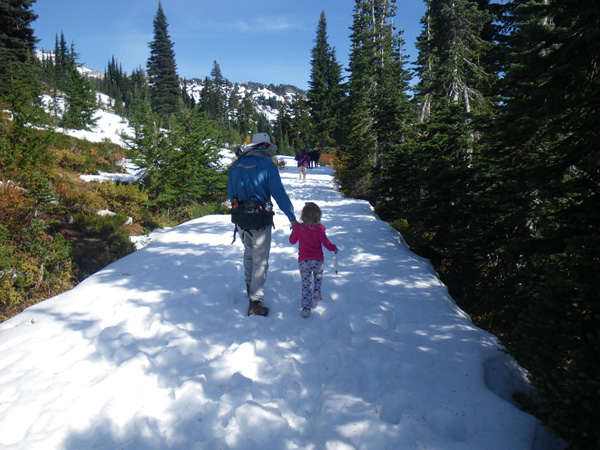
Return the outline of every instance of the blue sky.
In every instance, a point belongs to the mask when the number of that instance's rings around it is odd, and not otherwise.
[[[291,84],[307,90],[310,74],[310,60],[320,14],[324,9],[327,20],[329,44],[335,48],[338,62],[347,69],[354,0],[162,0],[162,5],[169,25],[168,30],[174,45],[178,74],[187,79],[208,77],[216,59],[225,78],[235,82],[253,81],[268,84]],[[153,23],[159,0],[37,0],[32,9],[39,17],[33,24],[36,36],[39,40],[38,49],[53,50],[56,35],[63,32],[68,43],[74,42],[79,61],[96,70],[104,70],[113,54],[128,74],[137,67],[145,68],[149,52],[148,44],[153,38]],[[423,0],[398,0],[397,27],[402,28],[410,61],[416,58],[414,43],[421,30],[420,20],[425,10]]]

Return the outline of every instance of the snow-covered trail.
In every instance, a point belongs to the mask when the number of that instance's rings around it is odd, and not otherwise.
[[[334,275],[329,251],[323,285],[324,298],[308,320],[300,316],[300,279],[297,263],[297,248],[290,245],[288,220],[277,210],[265,300],[271,311],[269,317],[247,316],[241,242],[231,245],[234,230],[228,216],[206,216],[159,234],[148,246],[108,266],[68,292],[34,306],[0,326],[0,448],[31,449],[315,449],[543,449],[549,442],[533,417],[518,410],[511,398],[514,389],[526,389],[522,371],[499,348],[495,337],[474,326],[452,300],[428,262],[412,254],[394,228],[376,218],[367,202],[344,198],[335,189],[330,168],[309,169],[308,181],[298,181],[293,159],[284,157],[288,166],[281,175],[298,214],[306,200],[320,205],[329,238],[339,246],[340,274]]]

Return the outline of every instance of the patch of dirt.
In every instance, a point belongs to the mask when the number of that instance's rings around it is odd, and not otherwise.
[[[82,281],[87,277],[107,266],[114,261],[109,250],[108,242],[99,238],[90,237],[70,228],[63,228],[60,233],[71,243],[72,249],[71,253],[74,266],[74,275],[77,281]]]

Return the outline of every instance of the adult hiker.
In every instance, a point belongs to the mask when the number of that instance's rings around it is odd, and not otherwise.
[[[317,168],[319,164],[318,163],[320,157],[320,153],[318,149],[314,149],[309,152],[308,152],[310,160],[310,164],[309,168]]]
[[[298,162],[299,172],[299,179],[307,180],[306,179],[306,172],[310,162],[310,158],[308,154],[305,150],[299,150],[295,158]]]
[[[282,184],[279,171],[272,159],[277,150],[277,146],[271,143],[269,135],[265,133],[253,134],[250,144],[239,147],[236,151],[237,160],[234,161],[230,169],[228,184],[228,195],[232,205],[232,220],[240,230],[240,236],[244,246],[244,272],[249,304],[248,315],[257,315],[266,316],[270,309],[264,305],[264,286],[268,272],[273,220],[271,197],[273,197],[279,207],[288,218],[292,226],[297,223],[292,203]]]

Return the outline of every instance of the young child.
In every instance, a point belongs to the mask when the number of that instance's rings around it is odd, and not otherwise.
[[[323,275],[324,257],[322,247],[323,246],[337,254],[338,248],[330,242],[326,235],[325,227],[320,224],[321,214],[321,210],[315,203],[307,202],[302,210],[301,219],[302,223],[295,224],[289,239],[290,244],[294,244],[299,241],[299,267],[302,280],[302,296],[301,300],[302,314],[303,318],[309,318],[311,309],[314,305],[313,300],[318,301],[322,300],[321,291],[321,284]]]

